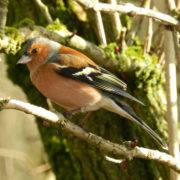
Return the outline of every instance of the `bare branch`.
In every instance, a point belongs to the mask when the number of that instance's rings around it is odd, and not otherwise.
[[[50,169],[51,168],[49,164],[47,163],[41,165],[37,167],[35,167],[35,166],[28,155],[26,153],[15,150],[14,149],[0,148],[0,156],[3,157],[7,158],[16,159],[17,161],[21,161],[23,163],[23,167],[25,165],[27,168],[29,172],[32,176],[34,176]]]
[[[171,31],[165,30],[165,41],[164,46],[165,58],[166,78],[167,106],[167,110],[168,130],[169,144],[170,154],[173,156],[177,159],[179,160],[179,150],[178,133],[178,121],[177,102],[177,94],[176,75],[176,60],[174,44],[173,39],[173,35]],[[171,174],[172,176],[176,176],[172,171]]]
[[[170,11],[171,10],[177,9],[176,8],[175,0],[167,0]]]
[[[95,16],[97,28],[99,40],[102,45],[107,45],[106,37],[105,33],[102,19],[101,14],[101,12],[97,10],[96,12],[95,10]],[[96,0],[97,2],[99,1],[97,0]]]
[[[145,39],[144,46],[143,54],[151,52],[150,51],[151,45],[153,33],[153,23],[152,18],[149,18],[148,21],[147,34]],[[150,1],[149,4],[150,9],[154,8],[153,7],[153,3],[154,5],[153,0],[148,0]]]
[[[24,163],[24,164],[27,168],[29,171],[32,176],[33,174],[34,165],[33,163],[30,158],[31,157],[28,157],[25,153],[14,150],[15,149],[0,148],[0,156],[4,157],[11,158],[18,160],[19,160]]]
[[[112,23],[112,27],[115,35],[115,39],[118,40],[120,39],[122,24],[121,26],[121,21],[119,15],[119,13],[117,12],[109,14],[111,15]],[[117,3],[116,0],[108,0],[108,2],[114,5],[118,4]]]
[[[46,19],[49,24],[52,24],[53,22],[53,20],[50,14],[47,6],[43,3],[42,2],[41,0],[34,0],[34,1],[38,6],[40,9],[40,10]]]
[[[8,10],[7,5],[8,7],[8,0],[0,0],[0,33],[4,34],[2,33],[4,33],[4,28],[6,24],[7,14]]]
[[[133,42],[136,35],[139,30],[144,19],[144,17],[142,16],[135,16],[133,19],[131,28],[129,32],[127,33],[126,37],[126,41],[128,46],[132,45]],[[149,0],[143,0],[141,7],[144,8],[148,8],[149,6]]]
[[[176,58],[179,66],[180,62],[180,32],[179,31],[175,31],[174,29],[173,34],[175,48],[176,56]]]
[[[43,164],[35,168],[34,167],[33,174],[36,175],[40,174],[51,169],[51,167],[49,163],[44,163],[46,164]]]
[[[166,29],[164,34],[165,36],[164,40],[165,39],[166,40],[164,44],[165,60],[166,80],[166,84],[167,104],[167,116],[168,128],[169,146],[170,154],[175,158],[179,160],[180,156],[179,150],[178,133],[178,116],[177,97],[177,85],[176,80],[177,82],[176,75],[176,54],[179,55],[174,51],[178,49],[177,48],[176,42],[174,37],[173,36],[173,32],[167,30]],[[168,5],[169,11],[175,10],[176,9],[176,5],[175,0],[166,0],[166,1]],[[178,174],[172,170],[170,172],[170,179],[172,180],[176,180],[180,179],[180,174]]]
[[[109,152],[113,154],[126,156],[127,159],[131,159],[134,157],[145,159],[154,160],[158,162],[162,163],[168,166],[177,172],[180,173],[180,164],[179,160],[176,159],[166,153],[140,147],[136,147],[133,149],[130,148],[125,145],[118,145],[120,144],[113,143],[98,136],[92,133],[88,132],[87,132],[78,126],[72,123],[59,114],[58,115],[42,108],[37,106],[20,101],[12,99],[0,99],[0,110],[9,109],[16,109],[22,111],[26,113],[35,115],[39,117],[43,118],[56,127],[60,127],[64,130],[75,135],[76,136],[95,146],[101,150],[104,151]]]
[[[159,20],[163,23],[167,25],[178,26],[176,27],[180,28],[180,24],[178,20],[169,15],[159,12],[149,9],[142,8],[134,6],[134,5],[129,3],[125,4],[116,5],[104,3],[93,3],[93,2],[89,0],[83,1],[85,0],[74,0],[76,1],[83,5],[84,7],[95,10],[96,11],[113,12],[118,12],[128,14],[138,15],[143,16],[150,17]]]

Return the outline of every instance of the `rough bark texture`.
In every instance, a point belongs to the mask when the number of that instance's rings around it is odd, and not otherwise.
[[[169,173],[168,168],[155,162],[137,159],[130,161],[124,169],[120,169],[120,165],[114,164],[105,160],[104,153],[71,135],[55,129],[44,127],[39,123],[39,128],[46,151],[47,151],[52,168],[56,175],[57,179],[71,179],[78,180],[82,179],[91,180],[97,179],[102,180],[127,180],[151,179],[155,180],[159,178],[168,179]],[[166,124],[164,115],[165,111],[165,99],[163,87],[164,79],[164,75],[163,68],[157,68],[156,64],[158,59],[154,56],[146,55],[142,56],[142,48],[139,46],[132,46],[121,52],[116,54],[115,51],[117,44],[113,43],[104,48],[104,50],[110,61],[118,60],[116,72],[120,72],[117,75],[124,79],[128,84],[129,89],[132,94],[144,102],[147,106],[143,107],[133,102],[130,102],[133,107],[139,116],[151,126],[162,137],[167,137],[166,130]],[[103,110],[99,110],[90,117],[85,127],[89,130],[105,138],[117,143],[127,140],[133,140],[138,139],[140,146],[149,147],[157,149],[159,148],[155,142],[140,128],[135,124],[115,114]],[[94,32],[93,27],[87,22],[81,22],[74,13],[72,9],[72,1],[53,1],[47,0],[43,2],[48,6],[54,20],[57,16],[63,24],[64,23],[69,30],[78,29],[78,34],[91,41],[97,43],[97,37]],[[47,106],[44,98],[35,88],[31,83],[29,79],[29,74],[27,68],[23,66],[16,66],[16,62],[20,56],[21,52],[15,55],[7,55],[8,74],[12,81],[22,87],[28,98],[31,103],[45,107]],[[10,0],[9,4],[8,19],[7,17],[8,26],[13,26],[18,27],[25,24],[29,25],[29,21],[23,19],[26,17],[31,19],[37,24],[45,26],[47,22],[36,6],[32,1],[20,0]],[[72,118],[73,122],[79,123],[85,114],[80,114]],[[122,19],[125,23],[126,18]],[[60,107],[56,107],[61,111]]]

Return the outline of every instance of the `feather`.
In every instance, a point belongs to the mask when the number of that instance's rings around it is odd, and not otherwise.
[[[88,84],[102,91],[103,92],[108,92],[116,95],[119,96],[125,97],[135,101],[143,105],[144,105],[142,102],[125,91],[127,86],[124,82],[108,71],[102,68],[102,67],[91,65],[93,64],[88,64],[87,61],[80,57],[74,56],[75,55],[63,54],[58,54],[56,55],[51,57],[48,61],[49,63],[53,63],[55,66],[54,70],[60,75],[74,79]]]
[[[135,122],[141,126],[148,134],[149,132],[149,136],[150,134],[154,140],[160,145],[161,145],[161,146],[164,150],[168,150],[168,146],[167,145],[153,130],[143,121],[139,118],[131,107],[127,104],[121,100],[120,99],[116,100],[118,99],[115,100],[114,98],[115,103],[128,114],[129,117],[127,118]],[[121,115],[123,114],[116,112],[117,113]]]

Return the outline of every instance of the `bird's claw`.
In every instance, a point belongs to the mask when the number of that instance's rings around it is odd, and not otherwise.
[[[124,169],[128,162],[128,160],[126,160],[122,162],[120,166],[121,169]]]
[[[66,112],[64,112],[63,115],[66,119],[71,119],[72,117],[72,112],[68,111]]]
[[[42,121],[44,122],[42,123],[44,127],[50,127],[50,123],[46,121]]]
[[[131,141],[131,148],[133,149],[137,146],[138,142],[137,138],[136,141],[135,139],[132,143]]]

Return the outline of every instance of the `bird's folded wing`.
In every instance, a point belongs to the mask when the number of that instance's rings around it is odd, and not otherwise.
[[[60,75],[74,79],[88,84],[102,91],[110,93],[117,95],[126,97],[135,101],[139,103],[144,104],[143,103],[134,97],[129,94],[125,91],[127,87],[126,83],[125,83],[114,75],[101,67],[90,64],[84,59],[70,54],[56,54],[49,59],[47,63],[51,63],[54,64],[54,71]]]

